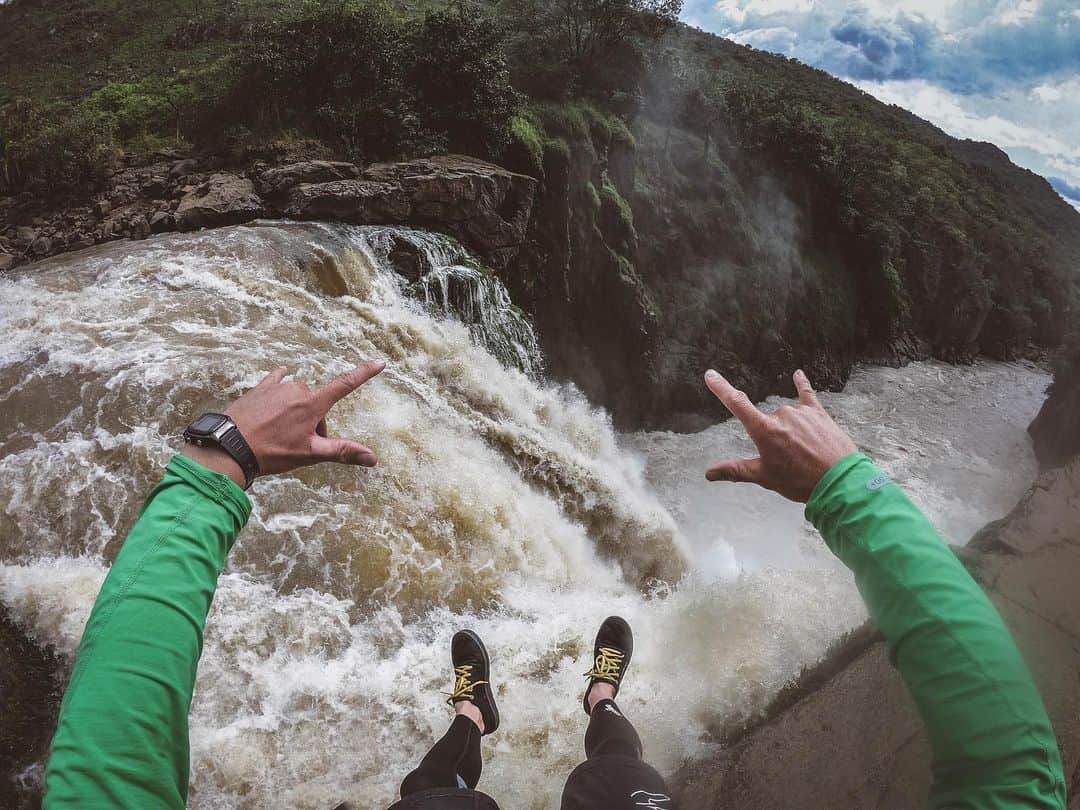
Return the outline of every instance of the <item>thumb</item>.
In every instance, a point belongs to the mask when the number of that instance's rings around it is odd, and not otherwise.
[[[354,465],[372,467],[377,464],[376,454],[370,449],[356,442],[342,438],[314,435],[311,441],[311,452],[313,460],[319,462],[333,462]]]
[[[708,481],[746,482],[761,484],[763,470],[761,461],[759,457],[748,459],[730,459],[715,464],[708,468],[705,475]]]

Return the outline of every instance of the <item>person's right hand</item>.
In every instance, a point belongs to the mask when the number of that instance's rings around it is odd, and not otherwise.
[[[794,501],[805,503],[810,497],[816,484],[836,462],[857,450],[853,441],[833,420],[820,404],[806,375],[800,370],[793,375],[799,398],[799,405],[783,406],[770,414],[763,413],[753,404],[745,393],[735,388],[718,372],[711,370],[705,375],[706,385],[712,392],[744,426],[759,451],[759,457],[747,459],[730,459],[713,464],[706,472],[707,480],[714,481],[750,482],[774,491]]]
[[[299,381],[283,381],[289,369],[279,368],[233,402],[225,412],[233,420],[255,454],[262,475],[286,472],[296,468],[321,462],[330,462],[371,467],[376,465],[377,457],[371,449],[350,439],[328,436],[325,418],[330,408],[383,370],[385,362],[369,361],[343,373],[316,390]],[[237,463],[221,448],[187,444],[181,452],[200,464],[230,477],[242,488],[245,484],[244,475]]]

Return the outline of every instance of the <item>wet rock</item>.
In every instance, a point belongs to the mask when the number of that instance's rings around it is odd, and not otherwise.
[[[286,211],[287,216],[303,219],[335,219],[364,224],[405,224],[439,229],[453,234],[497,269],[505,268],[524,241],[536,185],[534,179],[473,158],[450,155],[397,163],[376,164],[364,170],[360,178],[319,183],[302,183],[293,188]]]
[[[250,179],[227,173],[218,173],[211,176],[207,182],[188,193],[181,200],[176,212],[176,222],[181,231],[238,224],[250,221],[260,216],[264,209],[262,200],[255,192],[254,185]]]
[[[198,171],[200,165],[198,160],[193,158],[189,158],[174,162],[169,169],[169,177],[174,180]]]
[[[175,219],[169,211],[161,210],[156,212],[150,217],[149,226],[152,233],[161,233],[174,230],[176,226]]]
[[[138,217],[132,221],[131,228],[131,238],[138,240],[147,238],[151,232],[151,228],[150,224],[145,217]]]
[[[1061,465],[1080,452],[1080,339],[1073,339],[1063,348],[1056,360],[1053,381],[1048,390],[1048,395],[1039,412],[1028,429],[1033,441],[1033,446],[1041,469],[1047,469]]]
[[[100,219],[105,217],[112,211],[112,205],[110,201],[106,200],[101,200],[94,203],[94,212]]]
[[[364,180],[343,180],[314,184],[303,184],[293,189],[286,215],[301,219],[321,219],[338,220],[362,224],[384,224],[405,222],[409,217],[411,208],[408,198],[395,184],[371,182]]]
[[[360,176],[360,170],[354,163],[314,160],[266,169],[258,173],[258,190],[268,196],[285,194],[293,187],[302,183],[324,183],[338,180],[355,179]]]
[[[417,282],[424,274],[426,269],[424,260],[421,251],[412,243],[404,239],[395,238],[388,254],[388,260],[396,272],[411,282]]]
[[[33,242],[39,237],[39,233],[36,229],[24,226],[20,226],[16,228],[14,238],[16,247],[21,250],[25,250],[29,249]]]
[[[40,236],[34,240],[29,249],[30,253],[37,257],[44,257],[50,254],[52,250],[53,242],[49,237],[44,236]]]
[[[16,264],[16,256],[6,253],[0,253],[0,272],[4,272],[13,268]]]

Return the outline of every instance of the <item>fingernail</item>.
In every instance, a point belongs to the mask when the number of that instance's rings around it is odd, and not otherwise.
[[[377,457],[372,453],[360,453],[358,457],[360,465],[371,467],[376,466],[377,462]]]
[[[716,371],[710,368],[706,373],[705,378],[711,380],[716,380],[720,379],[720,374]]]
[[[796,375],[802,378],[806,378],[806,374],[805,373],[802,369],[798,369],[795,373],[796,373]]]

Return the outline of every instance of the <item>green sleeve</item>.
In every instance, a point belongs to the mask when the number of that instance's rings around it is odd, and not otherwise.
[[[831,550],[850,568],[872,618],[888,642],[891,653],[926,726],[933,755],[931,808],[1065,808],[1064,775],[1055,735],[1031,675],[997,611],[917,507],[864,455],[855,453],[838,462],[817,485],[806,508],[806,517],[818,528]]]
[[[178,454],[172,459],[160,484],[152,492],[105,580],[90,614],[63,702],[47,768],[44,808],[184,808],[189,772],[188,717],[206,617],[228,552],[251,512],[249,498],[230,480]]]

